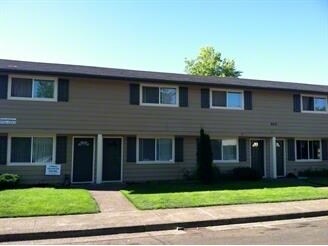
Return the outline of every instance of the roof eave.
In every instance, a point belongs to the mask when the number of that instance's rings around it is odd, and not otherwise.
[[[218,86],[228,88],[240,88],[253,89],[266,90],[285,91],[289,91],[303,93],[311,93],[328,94],[328,92],[324,92],[317,90],[307,90],[287,88],[281,88],[266,86],[260,86],[238,85],[225,83],[203,82],[192,81],[182,80],[177,80],[173,81],[169,79],[148,78],[139,76],[132,77],[120,76],[115,76],[94,74],[82,73],[76,73],[57,71],[45,71],[21,69],[6,69],[0,68],[0,73],[9,73],[26,74],[45,75],[49,75],[67,77],[80,77],[89,78],[106,79],[117,80],[130,81],[143,82],[141,81],[149,82],[166,83],[190,85],[209,86],[213,87]]]

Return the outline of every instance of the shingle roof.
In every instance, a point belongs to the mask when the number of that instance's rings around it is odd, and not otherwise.
[[[237,87],[256,88],[269,89],[286,90],[310,92],[328,93],[328,86],[324,85],[316,85],[296,83],[261,80],[230,78],[221,78],[213,76],[199,76],[183,74],[156,72],[121,69],[88,66],[61,64],[45,63],[24,61],[0,59],[0,72],[17,73],[31,73],[55,75],[66,76],[93,77],[98,78],[107,78],[127,80],[163,82],[175,82],[185,84],[216,85]]]

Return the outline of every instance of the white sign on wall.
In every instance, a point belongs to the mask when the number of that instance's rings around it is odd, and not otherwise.
[[[15,125],[16,123],[16,118],[0,118],[0,125]]]
[[[50,176],[57,176],[61,174],[61,165],[57,164],[47,164],[46,167],[45,171],[45,175]]]

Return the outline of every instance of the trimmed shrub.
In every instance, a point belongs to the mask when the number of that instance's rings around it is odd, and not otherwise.
[[[209,135],[205,133],[203,129],[201,129],[200,132],[200,137],[197,144],[197,175],[200,181],[205,184],[209,184],[213,182],[214,175],[213,174],[213,161],[211,143]]]
[[[183,168],[182,171],[183,179],[186,180],[195,180],[197,179],[197,175],[195,170],[191,170],[186,168]]]
[[[292,174],[291,172],[287,174],[286,177],[289,178],[297,178],[297,177],[293,172]]]
[[[20,178],[19,175],[13,174],[5,173],[0,175],[0,189],[9,188],[13,188],[17,186],[19,182]]]
[[[216,181],[220,180],[222,176],[221,172],[219,168],[220,167],[214,166],[213,169],[213,179]]]
[[[306,169],[306,170],[298,172],[298,176],[311,177],[328,177],[328,169]]]
[[[258,180],[260,179],[260,175],[258,174],[256,170],[250,167],[238,167],[233,169],[233,177],[238,180]]]

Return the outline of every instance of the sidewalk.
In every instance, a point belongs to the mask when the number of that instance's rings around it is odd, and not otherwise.
[[[186,227],[192,227],[218,225],[286,219],[328,215],[328,199],[292,202],[240,205],[218,206],[211,207],[193,208],[166,209],[142,211],[135,209],[134,206],[127,201],[119,191],[91,191],[100,206],[101,213],[96,214],[53,216],[21,218],[10,218],[0,219],[0,241],[7,241],[41,239],[68,237],[100,235],[116,233],[126,233],[147,231],[154,230],[164,230],[173,229],[179,226]]]

